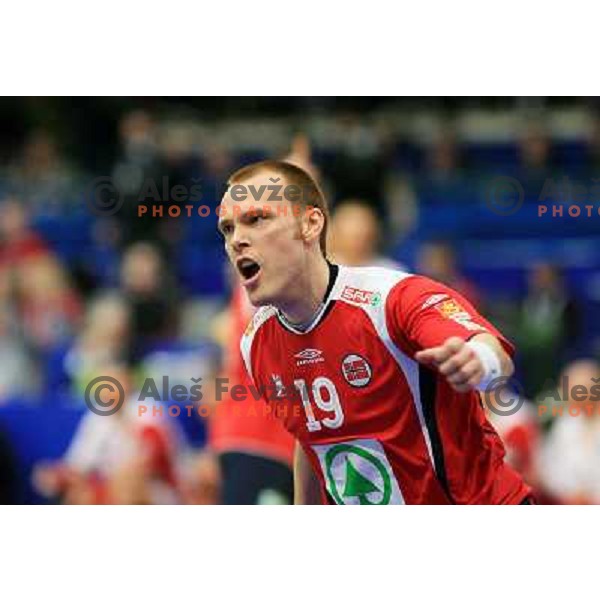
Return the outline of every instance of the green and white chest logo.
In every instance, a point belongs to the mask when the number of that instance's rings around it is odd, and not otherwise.
[[[330,445],[317,445],[312,447],[318,456],[326,485],[328,491],[337,504],[372,505],[403,504],[404,501],[389,462],[381,445],[377,440],[365,439]]]

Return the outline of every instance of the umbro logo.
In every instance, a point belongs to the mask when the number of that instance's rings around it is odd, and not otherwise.
[[[294,355],[297,360],[296,363],[297,366],[302,366],[311,364],[315,364],[320,362],[324,362],[324,358],[322,356],[323,352],[316,349],[308,348]]]

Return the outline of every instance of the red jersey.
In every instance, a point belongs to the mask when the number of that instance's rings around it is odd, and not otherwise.
[[[243,452],[267,457],[291,465],[293,460],[294,440],[272,413],[258,410],[248,402],[237,402],[228,397],[218,402],[210,421],[209,434],[209,444],[218,452]],[[241,384],[247,387],[250,382],[239,351],[239,340],[252,317],[253,310],[242,287],[238,285],[234,290],[230,306],[232,323],[232,332],[226,354],[225,372],[229,379],[229,388]]]
[[[439,345],[452,335],[466,340],[479,333],[488,332],[497,337],[509,352],[514,352],[511,344],[458,293],[428,278],[382,268],[332,267],[332,276],[326,300],[310,325],[302,331],[290,325],[274,307],[263,307],[257,312],[242,339],[241,350],[249,373],[276,413],[302,446],[321,482],[324,501],[341,504],[519,504],[531,493],[518,474],[505,463],[503,443],[487,419],[478,392],[458,393],[434,369],[421,365],[413,358],[417,351]]]

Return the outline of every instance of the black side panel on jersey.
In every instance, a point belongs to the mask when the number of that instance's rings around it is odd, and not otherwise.
[[[424,418],[426,427],[428,431],[431,443],[435,469],[439,482],[448,498],[451,503],[455,503],[449,488],[442,443],[437,422],[435,410],[437,386],[436,374],[423,366],[419,366],[419,379],[420,395]]]

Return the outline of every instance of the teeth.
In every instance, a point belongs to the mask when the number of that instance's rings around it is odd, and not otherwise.
[[[248,258],[243,258],[238,261],[237,266],[240,273],[243,278],[247,280],[254,276],[258,272],[260,268],[257,262],[252,259]]]
[[[245,258],[245,259],[240,260],[239,263],[238,262],[240,268],[243,268],[252,266],[256,264],[252,259]]]

